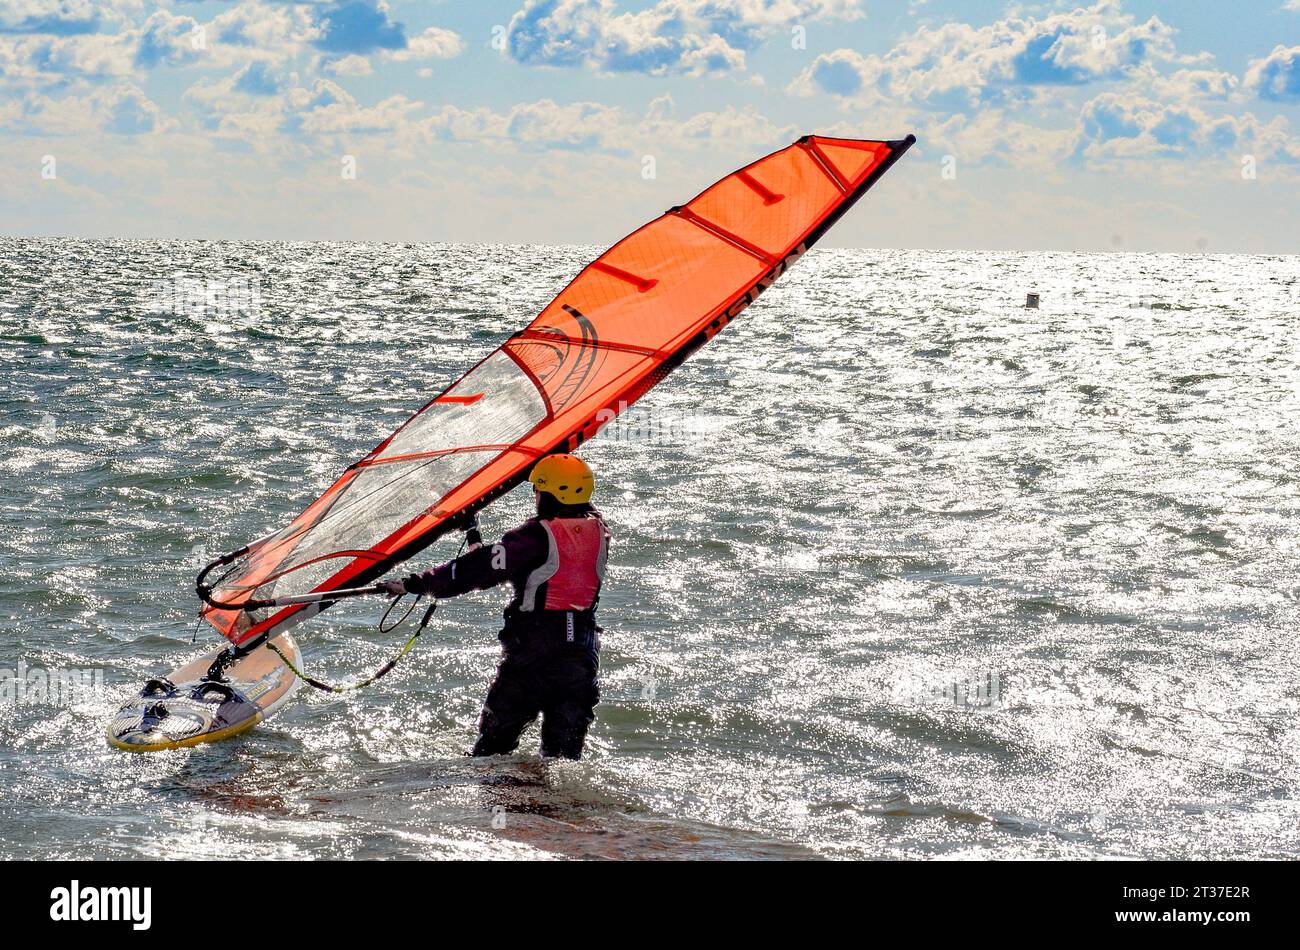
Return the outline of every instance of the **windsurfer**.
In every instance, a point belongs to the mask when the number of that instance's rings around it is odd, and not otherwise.
[[[600,512],[590,504],[595,478],[584,461],[568,454],[544,456],[534,467],[529,479],[534,488],[537,514],[492,545],[480,545],[445,565],[385,584],[392,596],[408,593],[446,598],[511,582],[516,592],[504,612],[505,624],[499,635],[504,651],[480,717],[479,737],[470,754],[477,756],[508,754],[516,748],[522,731],[541,714],[541,755],[579,759],[599,696],[598,676],[599,632],[595,617],[610,535]]]

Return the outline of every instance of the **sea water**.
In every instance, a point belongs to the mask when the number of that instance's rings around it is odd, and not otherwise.
[[[102,730],[114,707],[144,681],[219,643],[195,618],[194,575],[204,562],[280,526],[427,400],[532,318],[599,249],[580,247],[0,240],[0,854],[7,857],[1294,857],[1300,853],[1300,701],[1296,690],[1300,409],[1300,257],[813,250],[736,322],[585,449],[615,541],[601,606],[603,697],[582,763],[539,762],[533,728],[513,758],[466,758],[497,654],[502,590],[443,603],[428,635],[384,681],[342,697],[304,690],[271,721],[234,741],[148,756],[111,751]],[[367,675],[398,650],[406,634],[376,631],[381,604],[342,604],[297,629],[310,672],[341,683]],[[517,490],[484,513],[488,538],[526,518],[531,498]],[[450,536],[416,560],[421,568],[455,554]]]

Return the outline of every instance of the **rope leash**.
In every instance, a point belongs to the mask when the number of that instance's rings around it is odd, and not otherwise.
[[[333,693],[343,693],[357,690],[367,687],[389,673],[414,645],[426,628],[438,606],[436,597],[425,612],[417,629],[398,654],[368,678],[353,684],[342,686],[332,685],[311,677],[297,667],[289,657],[277,646],[268,640],[266,646],[278,655],[285,664],[297,677],[316,689]],[[385,611],[378,624],[380,632],[387,633],[402,625],[414,610],[421,596],[417,594],[410,606],[399,620],[389,626],[385,626],[389,616],[401,598],[394,599]],[[457,559],[464,552],[470,537],[467,531],[456,554]],[[472,529],[481,544],[481,535],[476,534],[478,530],[476,519]]]
[[[297,667],[291,659],[280,648],[270,641],[266,643],[267,648],[276,653],[285,664],[297,677],[316,689],[333,693],[344,693],[365,688],[389,673],[414,645],[424,631],[437,608],[438,602],[436,598],[427,609],[418,628],[397,655],[392,658],[370,677],[352,684],[341,686],[332,685],[311,677]]]

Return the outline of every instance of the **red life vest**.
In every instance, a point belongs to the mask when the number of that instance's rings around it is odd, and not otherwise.
[[[596,517],[546,519],[540,522],[547,535],[549,548],[547,560],[528,576],[518,608],[526,612],[538,610],[559,611],[586,611],[595,608],[604,574],[610,533],[600,518]]]

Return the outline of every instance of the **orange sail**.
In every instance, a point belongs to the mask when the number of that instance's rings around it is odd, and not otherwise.
[[[535,319],[419,411],[368,456],[348,468],[328,490],[290,524],[222,561],[236,565],[216,586],[212,599],[230,605],[295,593],[338,590],[371,582],[452,529],[466,517],[522,482],[537,459],[555,451],[573,451],[617,413],[632,404],[731,321],[806,251],[916,140],[872,141],[808,136],[720,180],[685,205],[676,207],[629,235],[587,266]],[[302,620],[321,610],[321,603],[240,611],[206,604],[204,617],[237,646]]]

